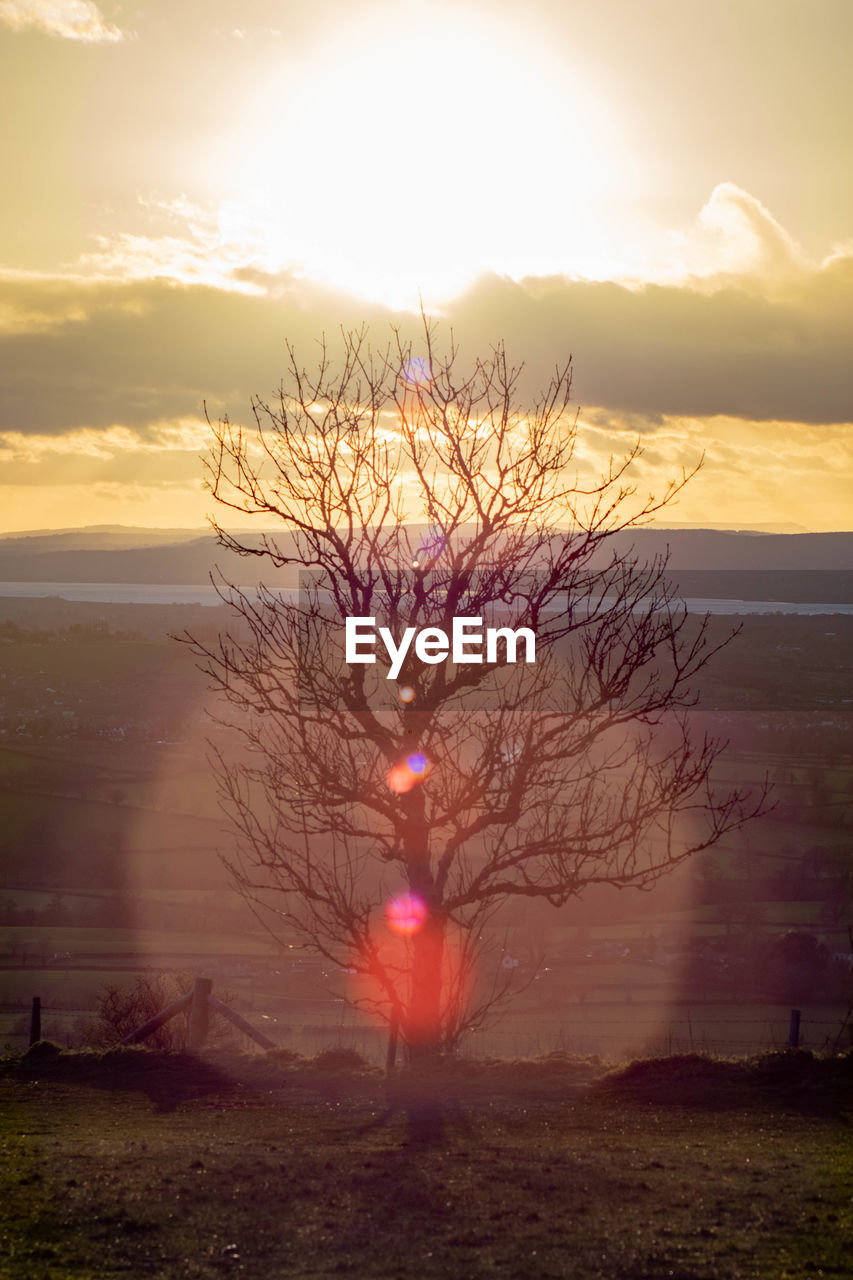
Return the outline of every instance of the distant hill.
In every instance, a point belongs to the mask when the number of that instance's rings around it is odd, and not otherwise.
[[[789,534],[810,532],[807,527],[792,522],[772,522],[756,524],[743,524],[733,528],[730,524],[709,522],[704,524],[698,524],[694,522],[663,522],[653,521],[649,527],[653,529],[676,530],[686,529],[693,530],[698,529],[742,533]]]
[[[104,525],[73,529],[24,531],[0,534],[0,549],[3,553],[38,554],[48,550],[73,550],[88,549],[107,550],[169,545],[211,536],[207,528],[185,529],[152,529],[129,526]]]
[[[161,531],[127,529],[120,531],[83,530],[56,534],[22,535],[0,540],[0,581],[17,582],[164,584],[205,584],[217,564],[236,585],[253,585],[261,577],[272,585],[284,585],[293,579],[293,574],[271,573],[254,558],[242,558],[223,552],[210,533],[198,531]]]
[[[616,534],[599,560],[634,547],[643,560],[669,552],[669,568],[684,594],[746,599],[846,601],[853,591],[853,532],[788,534],[771,534],[700,529],[651,529]],[[267,562],[256,557],[237,557],[221,550],[209,532],[188,530],[157,530],[111,527],[44,533],[22,533],[0,538],[0,582],[203,584],[217,565],[232,583],[249,587],[261,579],[272,586],[293,585],[295,572],[271,570]],[[289,536],[276,531],[272,535],[283,547]]]
[[[669,550],[671,569],[753,570],[848,570],[853,568],[853,532],[786,534],[769,534],[699,529],[645,529],[615,536],[614,543],[619,547],[633,543],[644,556],[649,557]]]

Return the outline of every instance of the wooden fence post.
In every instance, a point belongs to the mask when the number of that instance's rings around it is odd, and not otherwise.
[[[188,1047],[191,1052],[198,1051],[203,1045],[207,1036],[209,1020],[209,1006],[208,1002],[212,987],[212,980],[208,978],[195,978],[190,1009],[189,1038]]]
[[[797,1009],[791,1009],[790,1014],[788,1042],[787,1043],[789,1048],[795,1048],[799,1047],[800,1039],[800,1031],[801,1011]]]
[[[40,997],[34,996],[32,999],[30,1023],[29,1036],[29,1044],[33,1045],[41,1039],[41,1012]]]
[[[243,1018],[214,996],[209,995],[209,1007],[219,1013],[245,1034],[266,1050],[277,1048],[275,1043],[257,1030]]]
[[[128,1034],[120,1043],[125,1044],[134,1044],[146,1038],[166,1022],[184,1010],[189,1009],[188,1049],[192,1052],[200,1050],[206,1041],[211,1011],[219,1013],[263,1048],[269,1050],[277,1047],[275,1043],[255,1028],[246,1020],[212,995],[212,978],[195,978],[193,989]]]

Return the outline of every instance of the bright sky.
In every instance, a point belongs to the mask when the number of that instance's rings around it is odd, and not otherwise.
[[[848,0],[470,0],[312,0],[146,0],[139,4],[65,0],[0,0],[3,201],[0,210],[0,530],[85,524],[200,525],[211,507],[201,488],[202,400],[240,419],[253,392],[268,393],[278,384],[286,338],[309,357],[316,336],[366,319],[378,340],[422,298],[472,353],[503,336],[536,385],[571,350],[590,464],[621,452],[641,433],[646,449],[637,482],[654,491],[705,451],[706,465],[671,514],[679,522],[798,525],[810,529],[850,528],[853,451],[853,117],[849,70],[853,44],[853,7]]]

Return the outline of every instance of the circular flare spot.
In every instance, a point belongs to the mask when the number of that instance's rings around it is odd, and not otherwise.
[[[410,936],[418,932],[424,925],[427,914],[426,904],[418,895],[411,893],[403,893],[391,898],[386,906],[386,916],[389,927],[396,933],[406,936]]]
[[[396,794],[403,794],[409,791],[417,784],[424,781],[429,771],[429,763],[426,756],[420,752],[416,752],[409,755],[404,762],[392,767],[387,776],[387,783],[390,789]]]
[[[429,359],[415,356],[408,359],[403,371],[404,382],[409,386],[421,387],[429,385],[432,381],[432,374]]]
[[[417,779],[408,768],[405,764],[396,766],[390,770],[387,776],[387,783],[390,790],[396,794],[403,794],[409,791],[416,784]]]

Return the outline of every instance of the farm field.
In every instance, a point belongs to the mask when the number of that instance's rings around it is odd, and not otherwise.
[[[272,950],[271,944],[262,934],[248,935],[213,935],[210,931],[200,932],[173,930],[122,929],[87,927],[7,927],[3,930],[7,943],[20,954],[43,954],[49,942],[54,948],[53,957],[60,963],[67,959],[72,966],[75,958],[88,958],[99,954],[156,960],[164,956],[188,955],[269,955]]]
[[[229,883],[219,857],[230,849],[206,755],[203,686],[185,651],[165,639],[193,610],[172,607],[31,605],[6,601],[9,619],[0,668],[0,954],[0,1043],[22,1047],[30,999],[41,996],[45,1026],[64,1045],[92,1012],[105,983],[128,984],[141,972],[161,970],[213,977],[244,1013],[282,1044],[310,1053],[338,1038],[381,1062],[384,1035],[346,1004],[346,977],[323,962],[306,963],[295,936],[276,949]],[[849,876],[853,786],[846,683],[853,619],[746,618],[744,635],[721,655],[697,711],[697,727],[731,741],[718,773],[722,784],[756,786],[770,775],[774,809],[674,874],[648,894],[619,894],[602,886],[557,910],[513,904],[492,926],[497,958],[518,965],[518,995],[504,1018],[467,1037],[463,1051],[474,1056],[527,1054],[563,1048],[614,1058],[627,1053],[705,1048],[728,1053],[784,1044],[791,1006],[801,1008],[803,1043],[819,1049],[841,1037],[846,1009],[838,983],[849,951]],[[810,970],[803,980],[760,986],[768,947],[789,932],[812,936],[835,971],[833,993]],[[722,636],[732,621],[722,617],[712,624]]]
[[[685,997],[674,976],[651,985],[647,966],[590,965],[583,1000],[578,1000],[576,988],[540,983],[510,1006],[505,1015],[464,1037],[459,1050],[464,1058],[522,1057],[558,1051],[597,1055],[610,1062],[633,1056],[679,1052],[742,1054],[785,1047],[789,1032],[791,1001]],[[183,975],[178,984],[188,987],[193,973],[215,974],[215,991],[280,1047],[309,1055],[335,1043],[352,1047],[375,1064],[384,1064],[388,1031],[346,1002],[347,975],[328,971],[301,972],[271,968],[280,961],[258,962],[257,957],[244,956],[242,971],[222,955],[175,955],[164,971]],[[43,1035],[69,1047],[79,1043],[80,1028],[91,1020],[100,995],[107,986],[131,987],[138,971],[130,962],[123,969],[107,959],[100,968],[37,970],[12,969],[1,972],[5,1002],[0,1012],[0,1046],[23,1051],[27,1042],[29,1004],[34,994],[41,997]],[[849,1047],[853,1041],[848,1004],[800,999],[800,1044],[817,1052]]]
[[[239,1082],[226,1066],[184,1059],[171,1062],[125,1058],[64,1065],[46,1056],[2,1063],[0,1089],[5,1107],[1,1237],[9,1280],[60,1280],[127,1275],[202,1280],[237,1274],[249,1280],[305,1280],[309,1277],[510,1277],[516,1280],[799,1280],[810,1275],[849,1276],[849,1241],[853,1225],[853,1153],[849,1141],[849,1062],[821,1074],[805,1054],[763,1063],[747,1087],[743,1069],[688,1059],[634,1066],[610,1084],[580,1060],[517,1064],[505,1071],[436,1081],[445,1109],[425,1126],[423,1107],[436,1090],[401,1080],[388,1095],[383,1074],[304,1067]]]
[[[789,1031],[790,1008],[783,1003],[757,1002],[672,1003],[636,1000],[629,1004],[616,998],[550,1014],[509,1015],[490,1028],[468,1035],[463,1046],[465,1054],[482,1057],[521,1057],[561,1051],[598,1055],[610,1062],[636,1057],[674,1053],[703,1052],[735,1055],[785,1047]],[[851,1044],[846,1005],[815,1004],[801,1009],[800,1042],[806,1048],[823,1051]]]

